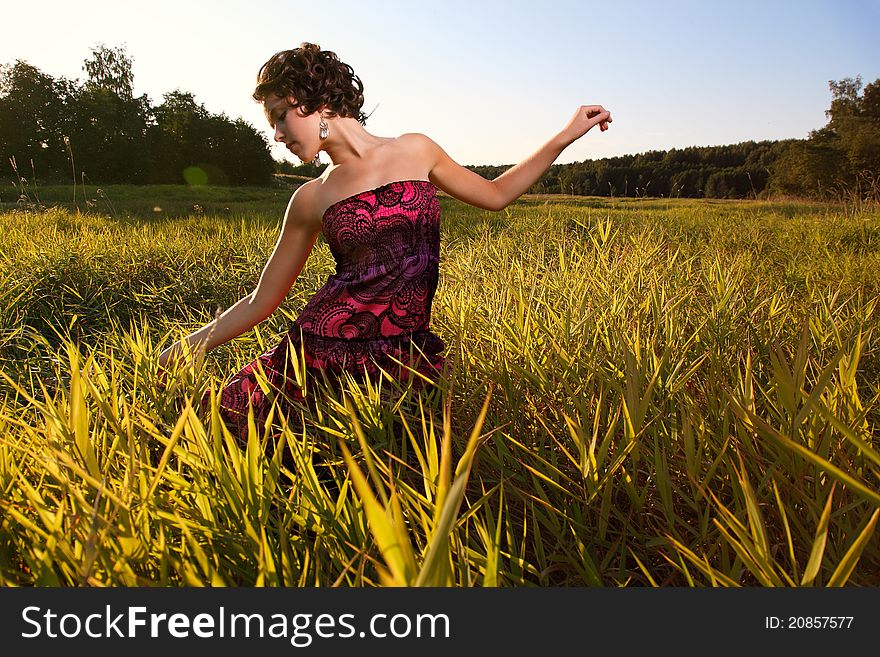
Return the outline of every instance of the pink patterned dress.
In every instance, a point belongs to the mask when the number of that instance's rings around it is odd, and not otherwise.
[[[380,367],[402,383],[412,378],[414,389],[425,383],[391,358],[396,358],[434,382],[444,367],[444,341],[430,330],[430,313],[439,278],[440,208],[434,185],[428,180],[401,180],[355,194],[328,207],[322,218],[322,231],[336,263],[336,273],[329,276],[324,286],[311,298],[280,343],[238,372],[220,392],[220,412],[231,433],[246,438],[248,405],[252,405],[257,426],[262,427],[272,402],[256,380],[255,372],[260,363],[275,396],[281,395],[279,406],[303,403],[310,394],[309,381],[322,379],[322,371],[330,382],[347,371],[357,380],[363,380],[364,370],[377,380]],[[299,359],[304,357],[307,395],[302,394],[288,353],[295,349]],[[209,392],[202,399],[203,406],[209,404]]]

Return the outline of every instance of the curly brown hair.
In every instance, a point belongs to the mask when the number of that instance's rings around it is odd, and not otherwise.
[[[321,50],[317,44],[303,42],[298,48],[282,51],[275,54],[260,68],[253,97],[257,102],[262,102],[272,94],[282,97],[293,97],[295,101],[294,107],[302,106],[306,115],[312,114],[325,104],[332,116],[355,119],[364,126],[367,118],[361,111],[364,101],[362,82],[350,66],[339,60],[334,52]]]

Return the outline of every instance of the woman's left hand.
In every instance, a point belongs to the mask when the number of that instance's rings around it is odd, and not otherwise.
[[[599,105],[584,105],[579,108],[562,132],[561,135],[570,143],[578,139],[589,131],[593,126],[599,125],[602,132],[609,128],[609,124],[613,121],[610,111]]]

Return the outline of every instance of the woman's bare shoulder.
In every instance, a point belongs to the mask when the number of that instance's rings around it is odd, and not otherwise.
[[[399,136],[397,140],[400,144],[401,148],[405,149],[410,159],[421,164],[420,168],[427,172],[430,171],[437,158],[436,153],[437,144],[423,133],[406,133]]]
[[[319,208],[322,201],[319,196],[320,190],[320,178],[315,178],[307,181],[300,185],[292,194],[288,207],[288,215],[294,217],[295,222],[302,225],[308,225],[317,230],[321,227],[321,216]]]

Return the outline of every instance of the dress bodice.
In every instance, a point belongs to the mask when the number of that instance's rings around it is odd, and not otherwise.
[[[323,233],[336,263],[336,271],[309,301],[294,323],[302,332],[325,338],[370,339],[409,334],[429,329],[432,301],[439,281],[440,208],[434,185],[428,180],[403,180],[392,182],[348,197],[328,207],[322,218]]]

